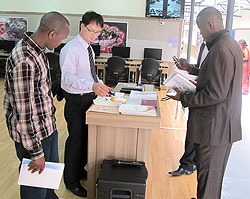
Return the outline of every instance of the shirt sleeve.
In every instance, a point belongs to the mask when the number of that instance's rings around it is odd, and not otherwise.
[[[13,71],[13,85],[12,90],[13,96],[16,106],[17,115],[19,116],[17,126],[17,130],[20,134],[20,138],[23,146],[30,154],[32,159],[37,159],[44,156],[41,140],[37,136],[37,127],[40,121],[35,121],[34,118],[38,118],[36,109],[35,97],[34,95],[36,91],[35,90],[34,86],[35,68],[27,63],[26,62],[22,62],[17,64]]]
[[[181,94],[181,101],[183,106],[186,107],[197,107],[214,105],[219,103],[223,101],[227,96],[234,74],[234,60],[233,56],[229,57],[222,51],[218,51],[220,52],[215,52],[213,56],[209,59],[209,65],[205,66],[210,68],[202,72],[206,72],[207,80],[204,87],[200,88],[198,88],[198,83],[197,86],[197,92],[193,94]],[[205,80],[201,80],[199,81],[203,81]]]
[[[62,73],[62,80],[65,84],[68,87],[84,91],[84,90],[88,90],[92,89],[93,83],[94,82],[90,82],[83,78],[79,78],[77,75],[77,71],[76,68],[78,64],[77,63],[77,52],[74,52],[75,49],[71,48],[68,48],[66,52],[62,52],[64,53],[60,56],[60,65]]]

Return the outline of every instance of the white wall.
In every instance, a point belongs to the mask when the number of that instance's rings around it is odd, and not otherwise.
[[[15,0],[11,1],[5,0],[0,0],[1,11],[9,11],[32,12],[46,12],[54,10],[64,13],[73,14],[82,14],[89,10],[93,10],[103,15],[116,16],[124,16],[143,17],[145,16],[146,0]]]
[[[143,59],[143,52],[144,48],[159,48],[163,49],[162,60],[168,61],[172,61],[171,57],[175,55],[179,57],[180,41],[181,43],[182,20],[174,19],[167,19],[145,18],[145,12],[146,0],[71,0],[73,1],[65,0],[42,0],[38,1],[32,0],[26,0],[10,2],[4,0],[4,2],[0,2],[1,7],[0,16],[7,16],[28,17],[28,31],[35,31],[38,27],[41,16],[45,13],[53,10],[61,12],[69,19],[71,27],[69,37],[63,42],[67,42],[76,36],[79,30],[79,21],[84,13],[89,10],[93,10],[103,15],[105,21],[123,21],[128,23],[128,41],[127,46],[131,46],[131,58]],[[168,42],[173,38],[178,40],[178,46],[172,46]]]

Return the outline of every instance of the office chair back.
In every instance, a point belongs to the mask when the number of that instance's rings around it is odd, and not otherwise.
[[[141,73],[141,77],[145,79],[150,83],[154,80],[155,80],[159,78],[159,69],[160,65],[158,61],[152,58],[147,58],[143,60],[142,63]]]
[[[122,58],[117,56],[114,56],[110,57],[107,61],[108,66],[107,71],[108,75],[112,77],[113,79],[114,77],[114,81],[110,84],[112,85],[110,86],[118,84],[119,78],[125,75],[125,60]]]
[[[124,73],[125,60],[120,57],[116,56],[112,56],[114,57],[110,57],[107,61],[108,67],[108,74],[112,76],[118,75],[118,76],[122,75],[123,71]]]
[[[51,78],[52,86],[52,90],[53,96],[57,95],[57,100],[60,101],[63,99],[63,92],[61,88],[61,71],[59,63],[59,54],[51,52],[47,52],[46,55],[48,59],[50,68]]]

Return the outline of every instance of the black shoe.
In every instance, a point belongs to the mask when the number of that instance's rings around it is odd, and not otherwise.
[[[185,174],[189,175],[193,173],[193,171],[185,169],[181,167],[180,167],[175,171],[169,172],[170,175],[175,176],[179,176]]]
[[[70,188],[66,187],[67,189],[71,191],[74,195],[81,197],[87,197],[87,190],[80,185],[77,186],[73,188]]]

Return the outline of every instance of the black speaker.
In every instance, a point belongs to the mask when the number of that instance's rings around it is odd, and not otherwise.
[[[144,199],[146,191],[146,181],[148,176],[148,172],[144,162],[132,162],[116,160],[104,160],[101,166],[101,169],[99,177],[97,181],[97,198],[100,199]]]

